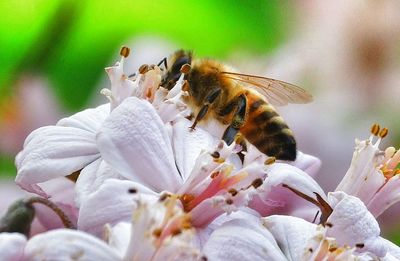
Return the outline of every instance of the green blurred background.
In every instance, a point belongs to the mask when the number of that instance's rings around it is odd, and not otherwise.
[[[400,47],[400,7],[397,0],[355,2],[342,0],[325,3],[315,0],[304,1],[222,0],[185,1],[181,0],[134,1],[116,0],[112,1],[24,0],[4,1],[0,2],[0,177],[15,177],[14,157],[22,148],[23,140],[34,129],[43,125],[54,124],[58,119],[95,104],[94,100],[100,89],[108,86],[103,68],[114,64],[120,46],[148,36],[165,41],[176,47],[194,50],[196,55],[228,60],[248,69],[258,68],[255,74],[275,72],[274,76],[286,81],[292,81],[311,91],[315,97],[314,105],[288,107],[281,112],[296,133],[301,150],[321,158],[323,165],[318,180],[327,191],[332,190],[344,174],[349,165],[354,145],[354,138],[367,138],[369,125],[377,121],[390,128],[389,144],[399,147],[400,135],[400,122],[397,115],[400,110]],[[394,220],[400,212],[399,208],[395,215],[389,213],[386,218]],[[396,237],[393,229],[389,229],[389,235]]]
[[[122,0],[106,1],[67,1],[37,0],[31,1],[18,0],[14,1],[0,1],[0,101],[2,110],[0,124],[8,124],[3,120],[14,114],[9,101],[17,92],[16,84],[22,75],[45,77],[63,112],[74,112],[85,107],[104,73],[104,68],[110,65],[110,60],[115,54],[121,44],[144,35],[158,36],[183,48],[195,50],[197,55],[223,58],[235,50],[246,50],[255,54],[268,52],[279,45],[285,35],[284,14],[287,10],[277,1],[264,1],[260,0],[250,1],[241,0],[235,1],[171,1],[167,0],[155,1],[126,1]],[[1,167],[1,175],[14,175],[13,156],[1,153]]]

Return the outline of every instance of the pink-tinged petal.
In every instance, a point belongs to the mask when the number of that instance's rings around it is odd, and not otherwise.
[[[102,156],[107,163],[124,177],[141,183],[156,191],[164,191],[162,190],[176,191],[182,182],[182,180],[175,166],[171,144],[168,134],[164,125],[154,109],[148,102],[132,97],[126,99],[123,103],[113,110],[110,116],[104,123],[97,136],[97,144]]]
[[[263,223],[266,228],[271,232],[280,248],[285,255],[289,260],[302,260],[306,252],[309,251],[309,248],[316,248],[316,247],[311,240],[318,233],[317,229],[317,225],[306,221],[300,218],[287,216],[274,215],[263,219]]]
[[[81,171],[79,176],[76,182],[75,188],[76,196],[76,203],[78,207],[82,204],[82,202],[86,200],[90,194],[98,190],[99,188],[106,180],[111,178],[116,179],[126,179],[123,177],[109,166],[105,161],[101,159],[97,159],[97,160],[93,162],[87,166]]]
[[[344,192],[333,192],[328,194],[328,201],[333,210],[327,221],[329,225],[327,231],[326,235],[335,238],[339,245],[347,245],[351,247],[362,246],[360,250],[361,252],[368,251],[380,257],[386,256],[387,248],[379,236],[380,234],[380,229],[376,220],[359,198],[345,194]]]
[[[85,130],[92,133],[96,133],[105,119],[109,116],[110,104],[104,104],[94,108],[86,109],[71,116],[58,121],[57,126],[70,127],[76,128],[78,129]]]
[[[80,231],[65,229],[59,229],[40,234],[35,236],[29,240],[26,246],[25,251],[26,256],[31,260],[90,260],[115,261],[122,260],[118,253],[111,248],[104,242],[90,235]]]
[[[258,222],[260,219],[260,215],[255,211],[247,207],[243,207],[237,211],[230,213],[225,213],[221,215],[214,219],[211,223],[204,227],[196,227],[196,234],[194,239],[194,243],[201,248],[205,245],[213,231],[221,226],[225,223],[232,220],[237,219],[241,219],[250,220],[253,222]]]
[[[258,260],[287,260],[279,248],[269,231],[262,226],[259,221],[238,219],[227,222],[213,232],[203,249],[203,254],[208,258],[206,259],[216,261],[223,260],[244,261],[249,260],[253,261]]]
[[[173,123],[172,130],[172,142],[175,159],[178,168],[182,177],[185,181],[189,176],[196,162],[196,160],[203,151],[207,151],[211,149],[218,141],[208,133],[202,129],[198,128],[193,131],[190,130],[191,122],[184,118],[182,118]]]
[[[16,233],[7,233],[3,232],[5,233],[0,233],[0,260],[11,261],[21,261],[25,260],[24,255],[24,251],[27,240],[26,239],[22,234]]]
[[[108,179],[93,193],[89,195],[87,199],[81,204],[78,221],[78,228],[82,230],[100,237],[103,235],[105,223],[106,224],[114,225],[120,222],[131,220],[132,212],[137,206],[135,198],[139,197],[148,199],[150,201],[157,201],[158,199],[157,194],[146,187],[140,184],[125,180]],[[131,188],[137,192],[133,194],[128,192]]]
[[[297,156],[295,161],[290,163],[289,164],[294,166],[302,170],[308,174],[312,177],[315,177],[319,170],[320,170],[321,164],[321,160],[316,157],[313,156],[302,152],[301,151],[297,151]]]
[[[24,149],[18,155],[16,159],[17,172],[16,183],[23,188],[31,192],[44,194],[37,184],[51,179],[68,175],[83,168],[87,165],[92,162],[100,156],[96,146],[94,133],[81,129],[70,127],[49,126],[40,128],[31,133],[25,142]]]
[[[46,182],[41,184],[41,186],[45,192],[49,195],[49,199],[54,203],[65,213],[72,223],[76,226],[78,217],[78,210],[75,205],[75,191],[74,189],[75,183],[65,178],[57,178]],[[58,228],[63,228],[64,226],[62,222],[59,217],[55,214],[53,210],[49,209],[48,207],[41,204],[34,204],[36,212],[36,217],[47,231],[48,230]]]
[[[373,144],[371,139],[360,141],[356,140],[356,146],[353,155],[350,167],[335,191],[342,191],[349,195],[357,196],[367,205],[374,194],[385,182],[385,178],[379,170],[377,170],[377,167],[382,160],[384,156],[378,148],[379,142]]]
[[[323,198],[326,199],[325,193],[315,180],[314,180],[306,173],[299,169],[287,164],[279,163],[273,163],[267,171],[268,176],[265,180],[263,184],[259,189],[259,193],[256,195],[248,206],[256,210],[263,216],[274,214],[286,214],[288,215],[296,213],[309,221],[313,220],[318,210],[318,208],[297,195],[282,185],[288,186],[314,199],[316,198],[316,192]]]
[[[400,176],[396,175],[388,180],[386,184],[376,193],[368,203],[367,206],[368,209],[375,218],[379,216],[386,210],[394,204],[400,201]]]

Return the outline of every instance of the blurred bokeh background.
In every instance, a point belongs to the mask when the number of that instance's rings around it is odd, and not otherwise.
[[[118,56],[118,50],[122,44],[131,47],[132,53],[128,69],[134,72],[141,63],[156,63],[177,48],[191,49],[198,57],[211,57],[228,62],[246,73],[262,75],[294,83],[310,91],[315,97],[315,102],[307,105],[291,105],[278,109],[296,134],[300,150],[318,157],[322,160],[322,168],[317,179],[327,192],[334,189],[349,167],[356,137],[363,139],[368,137],[371,124],[376,122],[389,128],[389,136],[384,141],[384,146],[392,145],[400,148],[400,2],[396,0],[382,0],[326,1],[310,0],[292,1],[238,0],[234,1],[222,0],[185,1],[180,0],[136,1],[116,0],[112,1],[26,0],[0,1],[0,176],[3,180],[0,189],[4,191],[7,183],[15,176],[14,157],[21,150],[25,137],[34,129],[44,125],[54,124],[58,119],[90,106],[94,106],[106,101],[99,94],[100,89],[108,86],[104,67],[112,65]],[[387,235],[396,238],[400,225],[396,223],[400,214],[400,206],[389,211],[381,218]]]

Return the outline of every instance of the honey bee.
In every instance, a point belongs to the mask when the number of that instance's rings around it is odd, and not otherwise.
[[[293,133],[280,115],[276,111],[272,105],[285,105],[289,103],[306,103],[312,101],[312,96],[303,89],[297,86],[277,80],[263,77],[238,73],[229,66],[211,59],[194,59],[192,53],[184,50],[178,50],[170,57],[161,61],[160,66],[163,62],[166,69],[161,82],[161,86],[170,90],[175,84],[183,72],[185,81],[183,89],[189,93],[186,99],[187,104],[193,109],[195,117],[192,127],[193,130],[200,121],[206,121],[212,118],[227,126],[222,138],[229,146],[234,141],[238,134],[242,134],[246,140],[252,144],[261,152],[277,159],[294,161],[296,157],[296,143]]]

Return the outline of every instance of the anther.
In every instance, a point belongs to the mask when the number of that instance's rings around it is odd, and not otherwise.
[[[233,204],[233,200],[229,198],[225,200],[226,204],[231,205]]]
[[[354,245],[358,248],[364,248],[365,244],[364,246],[364,243],[359,243]]]
[[[380,130],[380,126],[377,124],[373,124],[371,128],[371,133],[376,136],[378,136]]]
[[[125,46],[122,46],[120,51],[120,55],[126,58],[129,56],[130,52],[130,48]]]
[[[137,189],[135,188],[130,188],[129,190],[128,188],[128,193],[132,194],[136,194],[137,193]]]
[[[210,176],[211,179],[213,179],[217,177],[220,173],[219,171],[215,171],[217,172],[213,172]]]
[[[163,229],[158,228],[154,230],[152,234],[156,237],[157,237],[157,238],[161,236],[162,230]]]
[[[159,198],[159,201],[162,202],[164,201],[171,196],[171,195],[167,193],[163,193]]]
[[[182,230],[179,228],[175,228],[177,229],[173,229],[171,232],[171,235],[174,236],[178,235],[182,233]]]
[[[149,71],[149,65],[145,64],[141,65],[139,68],[139,72],[140,74],[144,74]]]
[[[276,159],[275,157],[270,157],[266,159],[264,163],[266,165],[270,165],[274,163],[275,163]]]
[[[334,252],[339,248],[335,247],[331,247],[327,250],[330,252]]]
[[[185,74],[190,73],[188,72],[192,69],[191,68],[190,64],[184,64],[181,68],[181,70],[180,68],[181,73]]]
[[[260,187],[263,183],[263,180],[260,178],[255,179],[252,183],[252,185],[255,189],[256,188]]]
[[[388,129],[387,128],[383,128],[379,133],[379,137],[382,138],[386,137],[388,133]]]
[[[232,188],[228,190],[228,194],[229,192],[232,196],[236,196],[238,193],[238,191],[236,189]]]
[[[334,225],[328,222],[327,221],[324,225],[327,227],[332,228],[333,226]]]
[[[214,158],[220,158],[220,153],[217,151],[215,151],[210,155]]]

